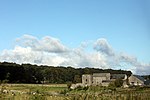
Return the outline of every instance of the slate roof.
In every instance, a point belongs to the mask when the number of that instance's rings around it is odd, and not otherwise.
[[[110,73],[93,73],[93,77],[107,77],[105,76],[109,74],[110,76]]]
[[[111,74],[111,79],[124,79],[126,75],[127,74]]]
[[[144,82],[146,80],[144,78],[138,75],[132,75],[135,77]]]

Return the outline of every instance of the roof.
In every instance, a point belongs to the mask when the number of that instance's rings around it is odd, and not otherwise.
[[[81,76],[85,76],[90,75],[91,77],[91,74],[84,74]]]
[[[105,76],[110,75],[110,73],[93,73],[93,77],[107,77]]]
[[[150,85],[150,80],[147,80],[143,83],[146,85]]]
[[[132,75],[135,77],[144,82],[146,80],[144,78],[138,75]]]
[[[111,74],[111,79],[124,79],[126,75],[127,74]]]

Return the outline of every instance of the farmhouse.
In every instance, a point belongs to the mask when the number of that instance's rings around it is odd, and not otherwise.
[[[115,79],[119,79],[126,80],[127,79],[127,75],[125,74],[117,74],[103,73],[93,73],[92,75],[90,74],[86,74],[82,75],[82,84],[86,85],[84,86],[89,86],[93,85],[94,86],[99,86],[97,85],[102,86],[108,86],[110,82],[117,80]]]
[[[71,88],[73,89],[79,86],[83,86],[81,87],[88,86],[107,86],[111,83],[109,82],[113,82],[118,79],[124,80],[123,81],[123,87],[129,87],[128,85],[140,86],[149,85],[150,85],[150,80],[148,80],[146,81],[143,77],[136,75],[132,75],[129,77],[125,74],[118,74],[102,73],[95,73],[91,74],[83,74],[82,77],[82,83],[72,84]]]

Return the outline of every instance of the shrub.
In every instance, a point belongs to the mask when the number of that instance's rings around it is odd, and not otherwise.
[[[72,82],[67,82],[67,86],[69,90],[72,84]]]
[[[114,82],[116,87],[121,87],[123,84],[123,80],[121,79],[116,79],[115,82]]]
[[[47,100],[47,98],[45,96],[36,94],[37,95],[31,95],[29,99],[34,100]]]
[[[82,88],[84,89],[82,90],[86,90],[85,91],[89,89],[89,87],[87,86]]]
[[[66,95],[68,91],[68,90],[65,89],[65,90],[60,91],[60,94],[62,94]]]
[[[116,79],[115,81],[110,83],[109,86],[110,87],[121,87],[123,84],[123,80],[121,79]]]

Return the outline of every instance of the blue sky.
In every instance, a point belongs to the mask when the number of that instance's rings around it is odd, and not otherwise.
[[[149,54],[150,48],[150,0],[1,0],[0,3],[0,50],[2,53],[4,49],[10,50],[14,48],[16,44],[15,39],[21,37],[26,34],[33,36],[39,39],[46,36],[50,36],[56,38],[60,40],[62,44],[69,48],[75,48],[79,46],[82,42],[95,41],[100,38],[105,38],[114,50],[118,52],[125,52],[130,55],[137,57],[137,60],[144,63],[150,63],[150,52]],[[84,50],[89,50],[89,52],[93,50],[91,46],[90,46]]]

